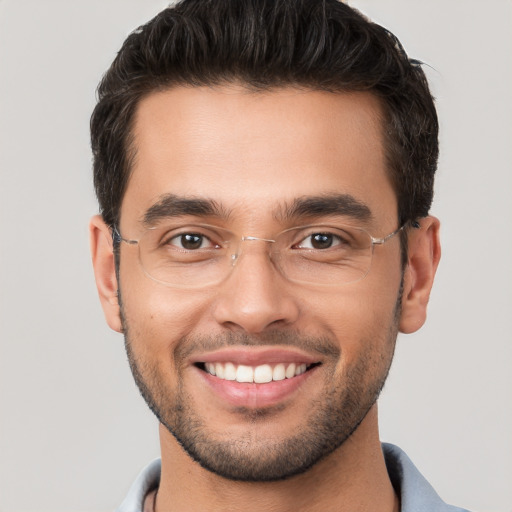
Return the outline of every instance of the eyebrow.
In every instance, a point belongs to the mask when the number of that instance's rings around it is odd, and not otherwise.
[[[290,204],[279,207],[274,213],[274,218],[279,221],[286,221],[300,219],[313,219],[325,216],[344,216],[363,221],[367,221],[373,218],[370,208],[361,201],[348,194],[327,194],[319,196],[306,196],[297,198]],[[183,216],[211,217],[227,221],[231,214],[218,203],[211,199],[178,196],[173,194],[165,194],[159,198],[158,202],[149,207],[144,214],[142,220],[143,226],[150,227],[164,219]]]
[[[370,208],[363,202],[348,194],[329,194],[318,196],[308,196],[297,198],[290,204],[279,210],[274,217],[279,220],[300,219],[302,218],[313,219],[325,216],[345,216],[362,221],[370,221],[373,217]]]
[[[229,213],[216,202],[212,200],[199,198],[178,196],[173,194],[165,194],[159,198],[158,202],[149,207],[143,215],[142,222],[146,227],[151,226],[164,219],[183,216],[210,217],[215,217],[225,220],[229,217]]]

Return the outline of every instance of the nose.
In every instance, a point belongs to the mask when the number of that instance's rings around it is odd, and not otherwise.
[[[270,260],[265,242],[273,242],[265,239],[245,238],[249,240],[259,240],[249,242],[237,259],[231,274],[221,286],[214,309],[214,317],[216,322],[232,330],[242,330],[249,333],[260,333],[270,328],[274,328],[293,324],[299,318],[299,302],[292,292],[290,284],[283,278]]]

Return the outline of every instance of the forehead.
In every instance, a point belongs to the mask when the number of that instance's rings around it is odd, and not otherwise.
[[[387,175],[382,133],[382,112],[378,99],[367,93],[335,93],[287,88],[257,93],[235,85],[214,88],[200,87],[179,87],[150,94],[140,102],[134,119],[133,134],[135,157],[131,174],[121,208],[121,222],[135,223],[143,217],[145,211],[167,194],[213,200],[238,216],[259,217],[301,197],[340,194],[348,194],[371,207],[372,215],[396,217],[396,198]]]

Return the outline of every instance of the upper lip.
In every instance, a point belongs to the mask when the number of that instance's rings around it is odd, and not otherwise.
[[[301,364],[312,364],[321,362],[319,358],[294,348],[262,347],[229,347],[205,353],[195,354],[191,359],[191,364],[206,363],[225,363],[230,362],[237,365],[256,366],[264,364],[292,363]]]

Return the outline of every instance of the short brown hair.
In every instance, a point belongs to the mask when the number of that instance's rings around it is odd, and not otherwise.
[[[400,224],[428,215],[433,196],[433,185],[438,156],[438,123],[434,103],[420,62],[408,58],[397,38],[384,28],[368,20],[356,10],[337,0],[182,0],[133,32],[127,39],[98,87],[98,102],[91,118],[91,137],[94,160],[94,183],[104,221],[112,227],[118,223],[120,207],[130,173],[133,148],[131,133],[135,110],[141,99],[152,92],[180,85],[199,86],[238,82],[256,90],[266,90],[286,85],[336,92],[369,91],[381,99],[385,115],[384,130],[389,172],[397,195]]]

